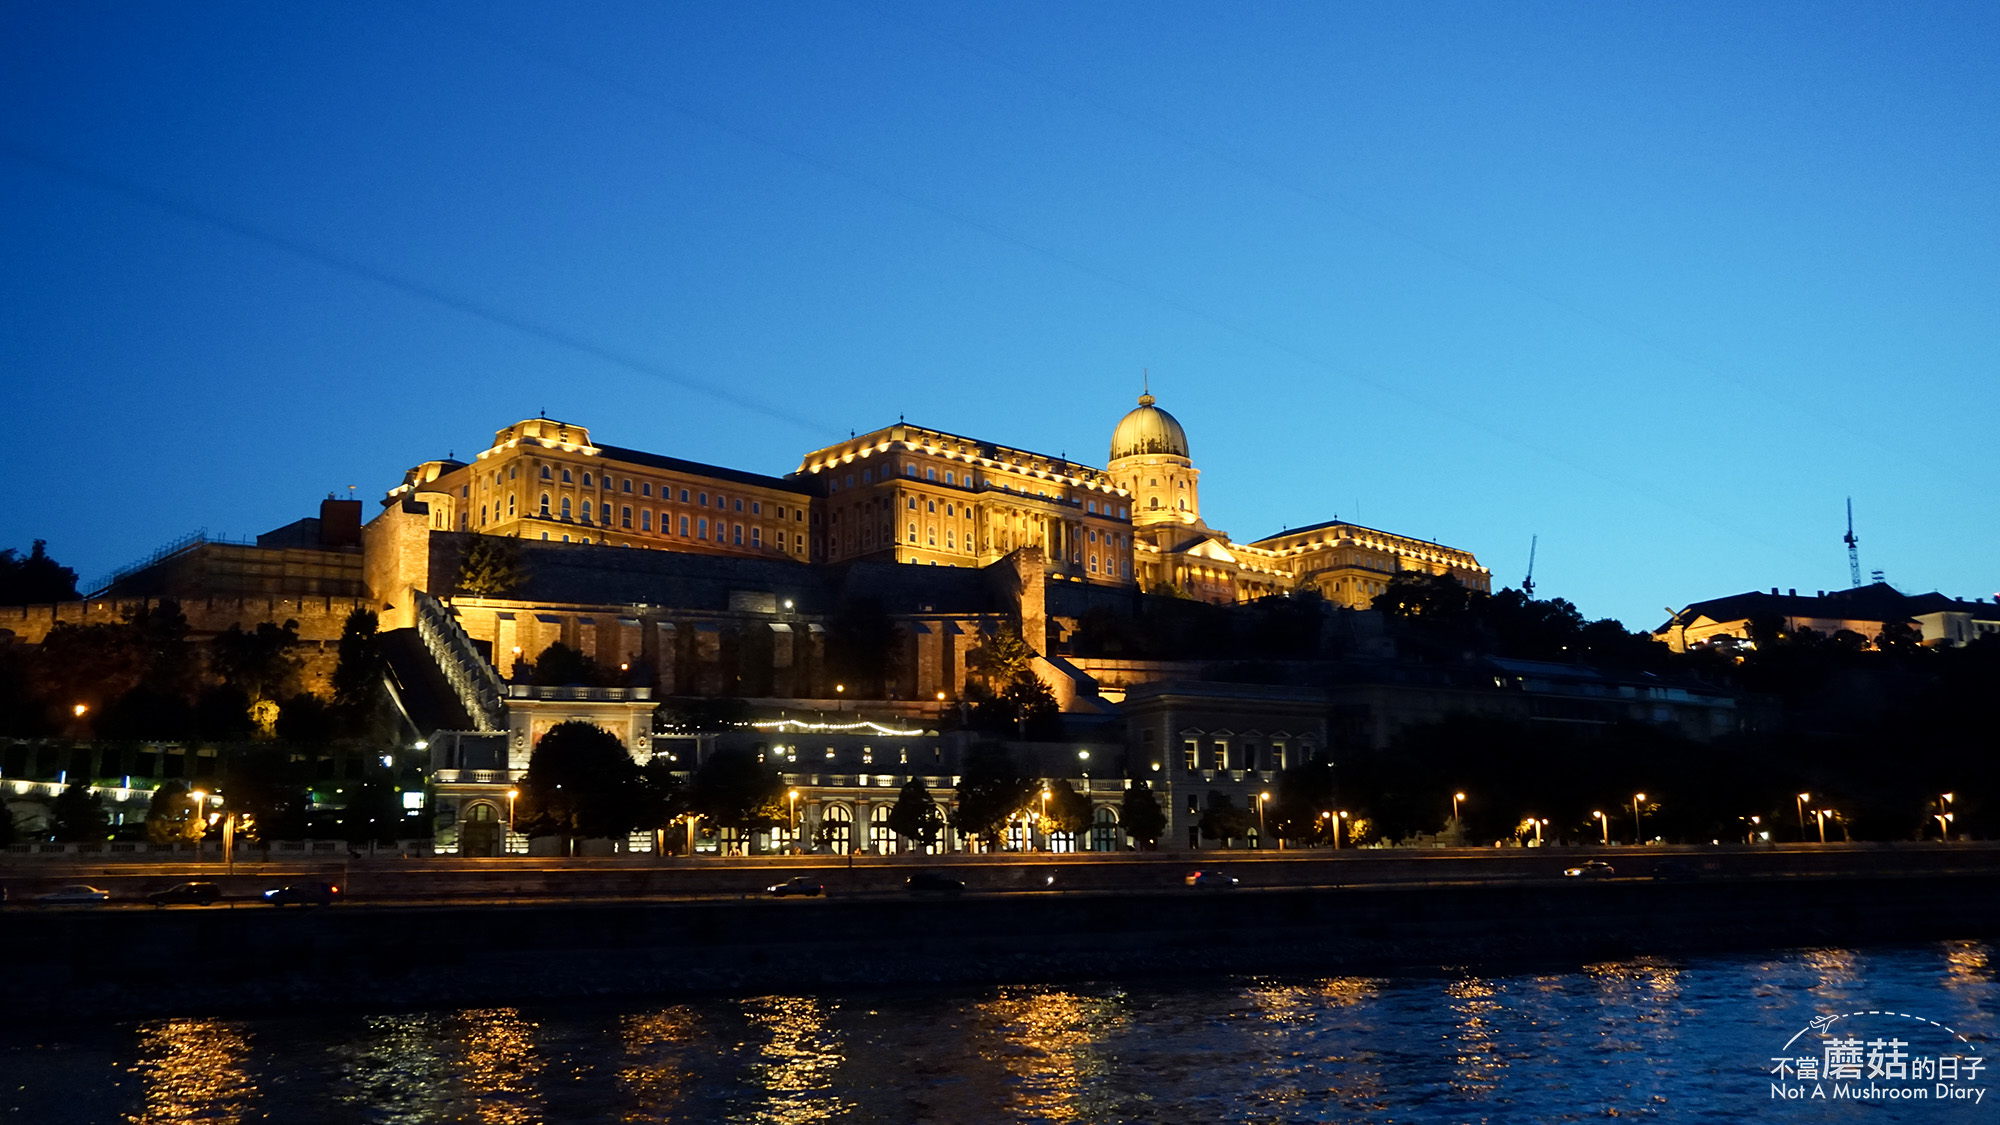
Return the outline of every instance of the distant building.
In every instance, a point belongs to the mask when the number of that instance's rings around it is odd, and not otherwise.
[[[1909,596],[1880,581],[1866,586],[1802,595],[1795,589],[1748,592],[1691,604],[1657,627],[1652,634],[1678,652],[1706,646],[1753,645],[1753,625],[1764,621],[1789,634],[1808,629],[1829,636],[1842,631],[1856,634],[1873,644],[1887,625],[1907,625],[1919,631],[1922,643],[1933,646],[1961,646],[1986,635],[2000,634],[2000,599],[1963,601],[1934,592]]]

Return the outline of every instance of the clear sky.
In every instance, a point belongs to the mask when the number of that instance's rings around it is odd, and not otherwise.
[[[1360,4],[1028,3],[573,4],[367,0],[338,4],[0,2],[0,388],[8,428],[0,547],[40,538],[89,581],[192,529],[246,536],[310,514],[330,490],[376,500],[419,460],[480,450],[498,427],[546,411],[615,444],[778,475],[849,431],[908,421],[1098,463],[1142,376],[1189,432],[1208,522],[1243,540],[1335,517],[1466,548],[1516,586],[1538,534],[1537,589],[1642,628],[1689,601],[1757,588],[1846,586],[1843,502],[1853,496],[1863,564],[1905,590],[1991,597],[1999,587],[2000,7],[1990,4]]]

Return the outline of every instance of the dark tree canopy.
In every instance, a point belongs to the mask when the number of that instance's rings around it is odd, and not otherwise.
[[[297,693],[303,662],[293,651],[298,642],[298,622],[289,619],[281,625],[263,621],[248,633],[236,624],[215,638],[212,648],[213,662],[224,683],[241,691],[251,700],[275,700]]]
[[[888,816],[888,827],[902,837],[919,842],[927,847],[936,844],[946,825],[944,816],[932,799],[921,777],[912,776],[901,788],[897,799]]]
[[[1026,808],[1037,787],[1022,773],[1005,747],[989,743],[976,744],[968,753],[957,794],[957,805],[951,817],[951,825],[965,835],[978,837],[995,846],[1003,837],[1006,822]]]
[[[787,815],[782,805],[783,783],[778,771],[747,749],[729,748],[716,751],[694,773],[689,786],[688,803],[690,810],[720,825],[739,828],[782,823]]]
[[[515,810],[515,830],[530,836],[557,836],[595,838],[621,838],[637,828],[641,810],[641,771],[617,736],[588,722],[568,721],[557,725],[544,734],[532,753],[527,773],[521,780]]]
[[[1121,803],[1120,816],[1121,827],[1126,834],[1143,847],[1150,848],[1156,845],[1167,824],[1167,818],[1149,784],[1144,781],[1135,781],[1126,791]]]
[[[100,797],[92,792],[85,783],[72,782],[61,791],[51,804],[51,828],[54,839],[60,842],[102,841],[108,837],[109,820]]]
[[[615,671],[608,671],[591,657],[559,641],[551,644],[537,657],[533,665],[532,683],[543,686],[613,686],[619,679]]]
[[[454,587],[457,594],[473,597],[502,597],[518,589],[527,580],[527,568],[516,540],[510,537],[475,534],[465,552],[455,579]]]
[[[332,702],[337,724],[343,733],[360,734],[367,731],[380,708],[387,702],[385,683],[388,667],[380,641],[378,616],[374,611],[357,607],[346,618],[338,648],[337,664],[332,675]]]
[[[0,605],[29,605],[78,600],[76,571],[58,563],[46,553],[46,540],[34,540],[29,554],[22,558],[14,548],[0,550]]]

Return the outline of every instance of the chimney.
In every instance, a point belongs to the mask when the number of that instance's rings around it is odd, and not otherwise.
[[[358,500],[329,498],[320,503],[320,542],[322,547],[333,548],[358,547],[361,543],[361,524],[362,502]]]
[[[1797,592],[1796,588],[1790,588],[1788,592],[1790,596],[1797,597]]]
[[[1777,596],[1779,592],[1779,588],[1773,587],[1770,591],[1771,596]]]

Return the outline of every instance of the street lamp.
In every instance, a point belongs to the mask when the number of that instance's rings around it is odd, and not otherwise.
[[[836,684],[837,704],[837,710],[844,714],[844,684]]]
[[[1938,807],[1940,813],[1935,817],[1940,821],[1941,835],[1941,840],[1948,841],[1948,823],[1955,818],[1953,814],[1947,811],[1945,806],[1954,801],[1955,793],[1941,793]]]
[[[1814,810],[1818,826],[1819,838],[1819,843],[1826,844],[1825,829],[1825,818],[1831,810],[1823,809]]]
[[[1456,792],[1453,796],[1453,813],[1452,818],[1454,831],[1462,837],[1463,833],[1460,821],[1460,803],[1467,798],[1463,792]]]
[[[1804,812],[1803,805],[1806,800],[1810,799],[1810,794],[1801,792],[1797,797],[1798,821],[1800,840],[1804,843]]]
[[[1040,823],[1045,824],[1047,820],[1047,806],[1052,793],[1045,783],[1040,795],[1042,807]],[[1045,836],[1044,843],[1045,851],[1049,841]],[[1032,840],[1032,830],[1030,836]]]
[[[799,851],[797,837],[798,828],[796,807],[799,791],[795,788],[788,790],[788,797],[790,804],[790,818],[788,830],[792,854],[797,855]]]
[[[511,788],[507,792],[508,806],[507,839],[503,840],[503,854],[511,854],[511,837],[515,831],[515,806],[520,791],[516,788]]]
[[[80,718],[89,710],[88,706],[84,703],[79,702],[74,705],[72,709],[74,717]]]
[[[1334,837],[1336,850],[1338,849],[1342,830],[1342,822],[1349,817],[1349,813],[1345,811],[1339,811],[1334,819]]]
[[[1633,805],[1635,817],[1635,844],[1643,844],[1643,835],[1641,827],[1641,819],[1642,813],[1641,804],[1645,799],[1645,793],[1635,793]]]
[[[1535,834],[1536,846],[1542,846],[1543,842],[1543,838],[1542,831],[1547,822],[1546,818],[1540,819],[1530,818],[1535,830]]]
[[[1600,823],[1603,835],[1603,845],[1608,847],[1609,843],[1608,834],[1608,819],[1602,811],[1593,811],[1593,818],[1597,819]]]
[[[1761,817],[1753,815],[1748,820],[1750,827],[1746,834],[1746,844],[1754,844],[1757,828],[1761,823]]]
[[[1258,847],[1262,848],[1265,837],[1265,806],[1271,796],[1267,791],[1259,794],[1258,805],[1259,827]]]

